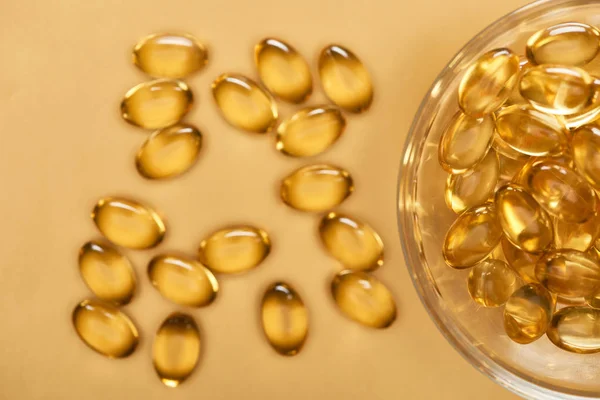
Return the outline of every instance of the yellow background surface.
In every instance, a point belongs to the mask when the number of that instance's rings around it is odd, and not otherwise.
[[[525,3],[521,0],[486,2],[478,0],[420,0],[416,1],[368,0],[253,0],[192,1],[188,0],[4,1],[0,9],[0,244],[0,399],[9,399],[374,399],[506,399],[514,397],[471,367],[455,352],[433,325],[417,297],[404,265],[396,222],[396,190],[398,167],[409,125],[424,94],[439,71],[467,40],[494,20]],[[348,46],[365,62],[373,77],[376,93],[371,111],[349,118],[347,132],[331,150],[311,160],[290,159],[275,151],[273,135],[255,136],[232,129],[219,117],[209,90],[210,82],[223,71],[239,72],[257,78],[251,57],[253,45],[270,34],[294,44],[314,68],[316,55],[323,46],[332,42]],[[170,230],[160,248],[144,252],[128,251],[139,278],[138,296],[125,310],[137,324],[142,335],[139,349],[128,359],[108,360],[91,351],[77,337],[69,320],[74,305],[90,294],[77,273],[77,250],[85,241],[100,237],[88,215],[98,197],[117,194],[134,197],[152,204],[165,216]],[[148,282],[144,266],[155,253],[172,250],[194,254],[202,238],[215,229],[233,223],[254,223],[270,232],[275,247],[266,262],[250,274],[221,278],[222,293],[210,308],[190,311],[201,325],[203,340],[202,358],[195,374],[177,390],[168,389],[157,380],[150,358],[153,333],[169,312],[182,309],[161,298]],[[327,286],[338,265],[324,253],[316,237],[317,216],[297,213],[282,204],[277,195],[279,178],[307,162],[331,162],[347,168],[354,176],[357,190],[340,209],[365,220],[378,230],[386,245],[386,264],[375,274],[390,287],[399,305],[398,321],[387,330],[374,331],[346,320],[333,305]],[[150,182],[137,176],[132,158],[147,134],[121,121],[117,108],[125,91],[146,78],[130,63],[130,50],[139,38],[156,31],[188,31],[210,47],[208,67],[188,81],[198,100],[187,120],[203,130],[205,143],[199,163],[186,176],[167,182]],[[310,336],[303,351],[292,359],[278,356],[263,339],[257,307],[265,287],[276,279],[290,282],[303,297],[310,311]],[[317,104],[325,100],[319,87],[307,104]],[[281,106],[281,114],[288,117],[295,107]]]

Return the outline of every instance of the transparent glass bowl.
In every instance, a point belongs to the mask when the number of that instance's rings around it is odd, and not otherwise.
[[[513,342],[504,334],[502,313],[503,307],[492,309],[476,305],[469,297],[466,283],[468,272],[455,270],[445,265],[441,251],[444,235],[457,216],[445,206],[443,194],[447,175],[438,164],[438,145],[441,134],[451,118],[458,111],[456,91],[464,70],[485,51],[499,47],[509,47],[519,54],[524,54],[526,40],[536,30],[562,22],[575,21],[600,26],[600,1],[578,0],[541,0],[526,6],[498,20],[476,36],[451,60],[438,77],[425,97],[414,120],[407,140],[399,179],[398,222],[406,263],[418,293],[435,323],[450,343],[474,366],[495,381],[521,396],[538,399],[573,399],[600,397],[600,354],[584,355],[573,354],[557,348],[544,336],[530,345],[520,345]]]

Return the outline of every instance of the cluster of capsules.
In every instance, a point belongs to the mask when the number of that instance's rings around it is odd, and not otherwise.
[[[506,335],[515,342],[527,345],[545,334],[558,348],[577,353],[600,353],[600,203],[597,192],[600,188],[600,127],[596,121],[600,116],[600,79],[594,76],[600,69],[600,33],[597,28],[583,23],[566,22],[539,30],[528,39],[523,57],[506,48],[498,48],[484,53],[466,69],[457,90],[459,110],[442,134],[439,146],[439,163],[449,173],[445,191],[446,204],[459,215],[445,236],[442,251],[446,264],[455,269],[469,269],[467,288],[473,300],[484,307],[504,306],[504,324]]]
[[[338,140],[347,125],[342,110],[355,113],[367,110],[372,102],[373,92],[370,76],[362,63],[352,52],[338,45],[327,46],[320,54],[318,66],[323,89],[334,105],[304,107],[278,125],[278,112],[274,97],[295,104],[303,103],[312,93],[313,85],[310,70],[305,60],[292,46],[278,39],[268,38],[255,45],[255,61],[262,85],[240,74],[223,74],[212,83],[212,92],[218,109],[229,124],[245,131],[261,134],[276,130],[276,147],[284,156],[309,157],[322,153]],[[161,244],[167,230],[163,216],[147,204],[129,198],[105,197],[97,202],[91,214],[92,220],[107,241],[90,241],[81,248],[79,258],[80,275],[95,297],[78,303],[72,315],[75,330],[85,343],[100,354],[113,358],[125,357],[133,353],[138,344],[139,333],[134,323],[120,308],[132,301],[138,282],[131,263],[122,249],[150,249]],[[208,61],[207,49],[195,38],[186,34],[155,34],[141,40],[133,50],[133,63],[153,79],[135,86],[126,93],[121,104],[121,116],[132,125],[153,131],[141,146],[134,162],[141,177],[154,180],[171,179],[188,171],[197,161],[202,145],[202,134],[195,126],[182,121],[195,100],[191,90],[181,79],[202,69]],[[310,164],[294,171],[281,180],[281,199],[287,205],[302,212],[322,214],[318,230],[323,248],[344,267],[330,281],[333,301],[347,317],[371,328],[386,328],[396,319],[396,305],[390,290],[370,273],[383,264],[383,241],[371,226],[353,217],[332,210],[355,191],[354,182],[347,170],[328,164]],[[204,307],[213,303],[219,291],[218,277],[250,271],[263,262],[271,251],[271,237],[265,230],[251,225],[227,226],[210,234],[200,244],[197,256],[190,257],[172,253],[161,253],[148,261],[147,274],[152,285],[168,301],[184,307]],[[161,382],[175,388],[193,373],[198,362],[201,348],[201,334],[194,317],[188,313],[175,312],[166,317],[155,335],[152,353],[153,364]],[[308,311],[299,293],[288,282],[274,282],[267,287],[260,305],[262,325],[267,341],[280,355],[296,355],[306,342],[309,326]]]

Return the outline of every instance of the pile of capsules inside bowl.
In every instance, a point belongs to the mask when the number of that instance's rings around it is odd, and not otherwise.
[[[546,334],[552,343],[566,351],[585,354],[600,352],[600,159],[600,109],[600,76],[594,77],[595,70],[600,72],[600,30],[582,23],[568,22],[542,29],[527,39],[526,56],[520,56],[507,48],[494,49],[484,53],[466,69],[458,88],[459,110],[442,134],[439,146],[439,163],[449,173],[445,191],[446,203],[458,216],[445,235],[442,251],[446,264],[455,269],[470,269],[467,285],[471,298],[483,307],[504,307],[504,326],[506,335],[515,342],[528,345]]]

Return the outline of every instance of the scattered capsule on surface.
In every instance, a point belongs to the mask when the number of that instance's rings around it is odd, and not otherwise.
[[[281,40],[273,38],[268,38],[263,40],[254,47],[254,59],[261,81],[272,94],[281,99],[293,103],[300,103],[306,100],[312,94],[312,79],[309,67],[304,58],[297,52],[295,48]]]
[[[553,237],[553,228],[551,219],[530,194],[521,187],[515,184],[510,183],[498,189],[495,195],[495,203],[498,215],[499,222],[506,237],[510,241],[519,248],[527,252],[534,253],[538,253],[543,251],[552,243]]]
[[[135,326],[128,316],[123,313],[115,306],[95,300],[84,300],[76,306],[72,314],[72,321],[76,332],[84,343],[92,349],[105,356],[111,358],[121,358],[126,357],[133,353],[138,344],[138,332]]]
[[[121,112],[122,116],[127,122],[140,127],[148,129],[161,129],[175,124],[188,113],[193,103],[193,94],[187,85],[183,82],[177,80],[163,79],[159,79],[142,83],[134,87],[127,92],[121,104]]]
[[[319,232],[322,243],[330,255],[336,259],[346,268],[353,270],[374,270],[383,264],[383,258],[384,246],[382,240],[375,230],[367,224],[352,217],[340,213],[330,212],[321,219],[319,226]]]
[[[138,171],[143,177],[151,179],[163,179],[177,176],[185,172],[195,164],[202,145],[202,135],[195,127],[185,124],[176,124],[176,125],[156,131],[146,140],[139,150],[136,157],[136,167]]]
[[[201,242],[199,250],[199,259],[201,263],[205,265],[214,272],[223,273],[240,273],[255,268],[270,254],[271,244],[268,234],[261,229],[250,226],[234,226],[217,231],[213,233],[206,239]]]
[[[497,307],[504,304],[517,287],[518,280],[516,275],[503,260],[492,259],[487,259],[478,264],[471,269],[468,278],[467,285],[470,296],[476,303],[485,307]]]
[[[450,124],[441,137],[438,154],[440,164],[447,172],[454,173],[462,173],[472,168],[484,158],[491,147],[494,136],[495,127],[493,118],[490,116],[476,119],[460,112],[453,117]]]
[[[157,246],[163,239],[165,234],[166,228],[164,223],[158,214],[151,208],[135,201],[116,197],[107,197],[99,200],[92,212],[91,217],[94,222],[102,234],[110,241],[119,246],[136,249],[143,249]]]
[[[537,283],[537,279],[535,276],[535,267],[542,254],[534,254],[525,252],[514,245],[505,237],[503,237],[501,243],[503,254],[510,268],[517,273],[520,278],[527,283]]]
[[[535,269],[536,277],[540,283],[553,293],[560,296],[569,298],[580,297],[586,297],[595,294],[600,287],[600,261],[597,256],[575,250],[565,249],[552,250],[542,256],[538,262]]]
[[[500,174],[498,159],[494,151],[489,151],[485,158],[471,171],[463,174],[450,174],[447,179],[445,193],[445,199],[446,203],[450,209],[457,213],[461,213],[467,209],[485,203],[493,194]]]
[[[103,243],[95,241],[91,241],[84,244],[79,252],[79,270],[84,281],[90,289],[99,299],[120,305],[129,303],[135,293],[136,283],[135,275],[130,261],[113,246]]]
[[[355,54],[343,47],[338,45],[330,45],[322,50],[318,62],[318,68],[323,89],[327,97],[334,103],[345,110],[350,112],[359,113],[364,111],[370,107],[373,97],[373,88],[369,72]]]
[[[585,222],[594,215],[597,205],[597,198],[595,192],[583,178],[564,163],[559,160],[551,159],[540,159],[529,162],[519,174],[519,182],[537,201],[547,212],[559,218],[569,222]]]
[[[496,120],[496,124],[497,134],[511,147],[521,153],[534,156],[543,156],[558,153],[567,145],[567,138],[564,127],[556,116],[547,114],[535,109],[530,105],[514,105],[505,108],[498,113]]]
[[[262,300],[261,313],[263,330],[271,346],[280,354],[288,356],[292,356],[298,353],[303,346],[307,336],[309,323],[307,310],[301,298],[295,290],[288,284],[281,282],[277,282],[267,288]]]
[[[191,375],[197,364],[200,356],[201,344],[200,332],[192,316],[186,314],[175,312],[168,316],[159,328],[155,336],[153,347],[153,365],[161,381],[167,386],[173,388],[177,387]]]
[[[369,327],[376,328],[385,328],[391,325],[396,318],[396,305],[392,295],[387,287],[373,276],[365,272],[345,270],[339,273],[335,276],[331,284],[332,295],[337,305],[344,314],[351,319]]]
[[[594,93],[591,76],[585,71],[579,68],[559,65],[541,65],[527,69],[521,78],[519,87],[521,95],[534,107],[543,112],[558,115],[569,115],[581,111],[591,104]]]
[[[455,222],[451,225],[445,237],[442,250],[444,259],[449,266],[458,269],[462,269],[471,267],[485,259],[498,245],[502,236],[502,229],[498,221],[497,212],[493,205],[487,204],[472,208],[459,215]]]
[[[309,165],[296,170],[282,180],[280,192],[281,197],[285,204],[297,210],[311,212],[323,212],[331,209],[339,205],[349,196],[353,193],[354,189],[353,179],[348,172],[338,167],[324,164],[319,164],[315,165]]]
[[[155,256],[148,264],[148,275],[151,283],[160,293],[163,297],[179,305],[194,307],[200,307],[210,305],[215,299],[219,289],[218,283],[212,272],[195,260],[184,257],[172,255],[164,254]]]
[[[164,33],[162,34],[152,34],[142,39],[135,47],[133,51],[133,63],[144,72],[149,75],[154,77],[175,78],[182,78],[192,74],[203,68],[207,64],[208,56],[206,48],[192,36],[188,34],[176,34]]]
[[[278,115],[277,107],[275,102],[271,95],[252,80],[239,74],[222,74],[212,83],[212,90],[213,96],[220,111],[225,120],[231,125],[237,128],[251,132],[260,133],[265,133],[271,130],[275,125]]]
[[[564,350],[575,353],[584,354],[588,354],[600,352],[600,310],[584,307],[579,307],[566,307],[556,312],[553,317],[547,333],[548,339],[558,347]]]
[[[482,55],[468,67],[459,85],[458,92],[458,100],[460,108],[467,114],[473,117],[480,117],[496,111],[509,97],[515,86],[520,69],[519,58],[510,50],[506,48],[499,48],[487,52]]]
[[[586,24],[573,22],[567,22],[545,28],[538,31],[528,39],[526,47],[526,53],[529,60],[535,64],[544,64],[583,65],[594,59],[598,52],[600,41],[600,32],[596,29]]]
[[[588,183],[592,185],[595,189],[600,190],[600,126],[592,124],[581,127],[573,132],[571,145],[575,167],[581,176],[585,178]]]
[[[296,157],[307,157],[316,155],[322,153],[335,143],[345,130],[346,121],[340,110],[335,106],[324,106],[308,107],[298,111],[288,119],[279,124],[277,128],[277,137],[276,148],[285,155]]]
[[[506,303],[504,311],[504,325],[505,331],[508,337],[517,343],[522,344],[528,344],[540,338],[547,330],[550,324],[554,303],[552,297],[545,288],[538,284],[530,283],[519,288],[511,295]]]

